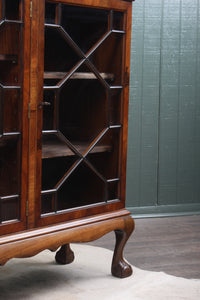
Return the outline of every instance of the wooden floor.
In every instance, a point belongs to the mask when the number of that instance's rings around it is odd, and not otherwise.
[[[200,215],[194,216],[173,217],[167,218],[157,218],[137,219],[135,220],[136,226],[135,230],[126,246],[124,253],[125,258],[133,265],[141,269],[155,271],[162,271],[172,275],[188,278],[200,278]],[[92,243],[89,244],[110,249],[113,249],[115,240],[114,234],[113,232]]]

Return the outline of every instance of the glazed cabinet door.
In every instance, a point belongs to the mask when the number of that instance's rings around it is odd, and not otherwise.
[[[24,85],[26,81],[24,78],[24,72],[26,65],[24,58],[24,54],[25,18],[25,8],[24,1],[20,0],[1,0],[0,3],[0,234],[10,233],[24,229],[26,225],[26,213],[27,189],[27,153],[28,149],[27,144],[28,112],[28,97],[26,100]]]
[[[125,191],[126,138],[127,132],[127,125],[123,126],[127,121],[128,91],[127,81],[128,71],[126,64],[127,52],[130,34],[126,26],[129,15],[128,9],[129,3],[121,1],[93,1],[66,1],[45,1],[44,10],[44,44],[43,99],[38,100],[38,116],[41,127],[38,136],[39,145],[38,150],[38,161],[42,161],[38,166],[38,173],[42,176],[38,179],[37,212],[36,217],[38,225],[44,225],[62,221],[114,210],[124,207]]]

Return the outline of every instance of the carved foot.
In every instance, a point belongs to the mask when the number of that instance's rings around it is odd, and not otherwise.
[[[124,247],[134,228],[134,222],[133,220],[130,216],[125,219],[125,226],[124,230],[115,230],[116,239],[116,243],[113,258],[111,271],[113,276],[121,278],[125,278],[131,275],[132,273],[132,268],[123,258],[123,251]]]
[[[67,245],[63,245],[60,249],[56,254],[55,259],[57,263],[62,264],[69,264],[73,262],[74,258],[74,254],[72,250],[71,249],[69,244],[65,244]]]
[[[132,275],[132,268],[123,258],[118,261],[119,262],[112,263],[112,267],[111,272],[112,270],[112,275],[119,278],[124,278],[128,277]]]

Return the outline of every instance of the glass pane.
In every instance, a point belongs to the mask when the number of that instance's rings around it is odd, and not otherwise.
[[[20,190],[20,180],[19,171],[20,167],[19,162],[19,141],[12,139],[12,137],[8,138],[7,138],[1,137],[3,138],[0,138],[0,188],[0,197],[2,196],[6,196],[16,194],[18,194]]]
[[[111,182],[108,182],[107,187],[108,185],[108,201],[111,200],[115,200],[120,198],[119,187],[119,181],[115,181]]]
[[[113,13],[113,29],[116,30],[123,30],[124,28],[124,16],[123,12],[119,12],[115,11]]]
[[[2,87],[0,87],[0,138],[2,137],[3,133],[3,128],[4,126],[3,121],[4,117],[3,119],[4,114],[3,109],[4,111],[3,101],[4,103],[3,95],[4,97],[4,91]]]
[[[52,23],[52,24],[54,23],[55,25],[56,15],[56,9],[57,5],[53,3],[50,3],[46,2],[45,7],[45,23]]]
[[[46,214],[50,213],[55,212],[55,194],[51,194],[53,193],[49,194],[46,194],[42,195],[42,201],[41,212],[42,214]]]
[[[74,145],[80,144],[80,150],[82,154],[86,149],[94,140],[100,133],[103,129],[107,127],[108,123],[107,116],[107,97],[105,87],[98,81],[93,73],[87,73],[81,72],[85,70],[81,69],[76,73],[80,75],[86,74],[86,78],[84,80],[78,79],[70,80],[66,83],[62,89],[60,96],[59,109],[59,129],[64,135]],[[93,76],[93,79],[87,79],[87,76]]]
[[[12,132],[16,132],[20,131],[20,91],[18,90],[6,90],[4,91],[3,104],[3,112],[4,132],[6,133]]]
[[[69,43],[69,41],[65,39],[65,35],[58,28],[46,27],[45,30],[45,51],[44,68],[45,72],[65,72],[67,73],[81,58],[75,51]],[[53,75],[52,73],[52,79],[53,77],[54,73]]]
[[[14,220],[19,219],[19,199],[17,198],[12,198],[10,199],[1,199],[0,203],[1,219],[0,221],[3,222],[11,220]]]
[[[0,27],[0,79],[0,83],[4,85],[18,85],[20,81],[19,63],[20,57],[19,52],[20,54],[20,38],[21,32],[20,27],[22,25],[13,23],[11,24],[7,23],[3,23]]]
[[[18,0],[14,0],[16,1],[10,0],[6,0],[4,1],[5,3],[5,15],[6,19],[13,20],[19,20],[21,16],[21,6],[20,2],[22,1]]]
[[[119,154],[120,130],[118,129],[111,129],[107,131],[107,133],[100,140],[96,145],[93,150],[93,152],[91,151],[88,155],[88,159],[91,163],[106,179],[110,179],[117,178],[119,177],[118,162],[119,158]],[[104,146],[104,152],[99,152],[94,150]]]
[[[58,211],[76,207],[88,205],[106,201],[105,200],[105,184],[89,167],[82,163],[72,174],[58,191],[57,206]]]
[[[62,15],[61,24],[75,42],[81,49],[85,53],[107,32],[108,28],[108,11],[90,8],[82,7],[78,7],[62,5]]]
[[[66,157],[43,159],[42,162],[42,190],[47,190],[56,188],[56,185],[67,175],[70,170],[70,169],[77,160],[77,158],[74,154],[74,156]]]
[[[43,100],[46,104],[47,105],[43,106],[43,130],[52,130],[56,128],[56,117],[55,113],[56,109],[56,100],[57,100],[55,91],[49,90],[45,90],[43,95],[44,99]]]
[[[121,90],[117,89],[113,89],[112,91],[111,89],[109,100],[109,119],[110,125],[120,125],[121,123],[121,99],[122,95],[121,94]]]
[[[100,73],[103,72],[114,75],[112,77],[113,79],[111,83],[110,83],[108,79],[105,80],[111,85],[121,85],[122,59],[123,34],[113,33],[107,37],[107,38],[94,52],[90,57],[90,60],[94,65]]]
[[[75,145],[75,147],[74,148],[67,139],[61,135],[53,134],[44,134],[42,138],[42,146],[43,144],[42,151],[42,157],[43,159],[59,157],[64,157],[73,156],[77,155],[76,148],[79,150],[80,145]]]

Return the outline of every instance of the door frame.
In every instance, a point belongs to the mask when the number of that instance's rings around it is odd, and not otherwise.
[[[30,89],[31,93],[30,100],[30,147],[29,170],[29,210],[30,216],[28,219],[28,228],[33,228],[36,226],[43,226],[68,220],[80,218],[91,215],[120,209],[125,206],[126,165],[127,145],[127,132],[128,126],[124,125],[122,129],[121,146],[120,172],[121,180],[121,184],[120,188],[121,192],[121,196],[120,201],[113,203],[105,204],[88,208],[67,210],[68,212],[53,216],[45,217],[41,217],[39,201],[41,197],[41,181],[42,169],[41,165],[42,157],[42,106],[38,104],[42,102],[43,94],[43,82],[44,60],[44,27],[45,1],[35,0],[32,6],[32,16],[31,35],[34,39],[31,44],[31,70]],[[91,7],[91,3],[94,8],[109,9],[113,9],[124,12],[126,15],[126,23],[131,25],[132,3],[127,1],[109,0],[102,1],[98,0],[91,1],[85,0],[51,0],[52,3],[60,3],[80,6]],[[128,26],[125,39],[123,62],[126,78],[123,78],[124,85],[123,96],[123,106],[122,115],[123,123],[127,125],[128,111],[129,89],[128,83],[130,68],[130,52],[131,30],[131,26]]]

